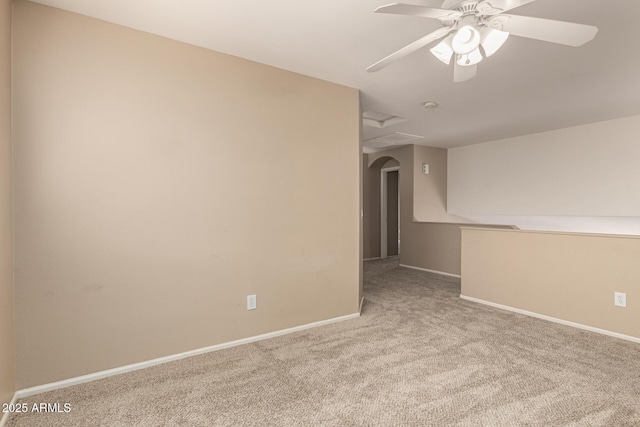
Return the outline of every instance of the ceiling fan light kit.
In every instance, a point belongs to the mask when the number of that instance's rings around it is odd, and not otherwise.
[[[593,40],[598,30],[595,26],[515,15],[507,15],[503,13],[536,0],[444,0],[443,2],[437,1],[441,8],[395,3],[379,7],[374,12],[382,13],[417,16],[439,20],[443,27],[402,48],[367,68],[368,72],[374,72],[407,55],[438,40],[444,39],[429,51],[445,65],[450,65],[455,53],[454,70],[454,83],[468,80],[476,75],[477,64],[495,54],[504,44],[510,35],[577,47]]]
[[[484,57],[488,58],[494,54],[506,41],[510,33],[487,27],[482,27],[478,30],[473,25],[465,25],[453,34],[451,34],[429,51],[442,62],[447,65],[451,64],[451,59],[454,53],[456,54],[456,63],[461,66],[470,66],[479,63],[483,58],[479,48],[481,45],[484,52]]]
[[[457,55],[466,55],[477,49],[480,44],[480,32],[471,25],[466,25],[457,30],[451,41],[452,48]]]

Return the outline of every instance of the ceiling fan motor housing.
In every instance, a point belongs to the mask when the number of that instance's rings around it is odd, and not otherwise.
[[[444,26],[451,27],[458,29],[463,27],[466,25],[470,25],[476,28],[487,25],[485,15],[493,15],[500,10],[498,9],[493,9],[490,4],[485,1],[469,0],[456,4],[454,8],[450,9],[461,13],[463,16],[453,17],[448,17],[439,20]],[[477,7],[482,4],[487,6],[483,8],[479,8]]]
[[[459,4],[455,9],[456,10],[463,13],[465,15],[475,15],[477,10],[478,1],[467,1]]]
[[[473,13],[477,10],[478,4],[485,2],[484,0],[462,0],[464,1],[456,0],[445,0],[441,7],[442,9],[446,9],[458,11],[464,14]]]

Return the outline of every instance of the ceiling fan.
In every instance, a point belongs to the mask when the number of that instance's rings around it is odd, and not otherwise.
[[[437,58],[448,66],[454,59],[454,82],[463,82],[475,76],[477,71],[477,64],[485,58],[492,56],[506,41],[510,35],[577,47],[593,40],[599,28],[594,26],[503,13],[536,0],[426,0],[432,7],[399,3],[394,3],[376,8],[375,13],[382,13],[425,17],[439,20],[443,27],[411,43],[367,68],[367,72],[375,72],[395,61],[439,39],[444,39],[429,51]]]

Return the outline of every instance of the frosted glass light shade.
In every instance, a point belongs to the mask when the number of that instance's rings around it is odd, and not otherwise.
[[[480,41],[481,37],[479,31],[475,28],[469,25],[465,25],[457,31],[452,40],[452,47],[454,52],[459,55],[463,55],[468,54],[476,49],[480,45]]]
[[[495,29],[486,27],[480,31],[481,37],[481,44],[484,50],[486,58],[492,56],[496,51],[500,49],[509,37],[509,33]]]
[[[454,53],[453,49],[451,45],[451,37],[447,37],[437,45],[429,50],[433,55],[442,62],[447,65],[449,65],[452,57]]]

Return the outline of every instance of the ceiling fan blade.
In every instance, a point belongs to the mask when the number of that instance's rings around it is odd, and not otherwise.
[[[482,3],[488,3],[492,8],[500,9],[504,12],[524,5],[532,2],[536,0],[488,0]]]
[[[383,68],[391,63],[412,53],[434,41],[448,35],[452,29],[448,27],[443,27],[411,43],[370,66],[366,70],[369,72],[374,72]]]
[[[388,5],[378,7],[374,12],[378,13],[382,13],[404,15],[418,16],[437,19],[455,19],[462,16],[461,12],[452,10],[426,7],[417,5],[398,3],[393,3]]]
[[[477,73],[477,65],[467,66],[461,66],[454,62],[454,82],[457,83],[466,81],[474,77]]]
[[[595,36],[598,31],[597,27],[588,25],[516,15],[500,15],[495,18],[505,21],[501,25],[503,31],[507,31],[512,35],[566,45],[576,47],[580,46],[594,39]]]

